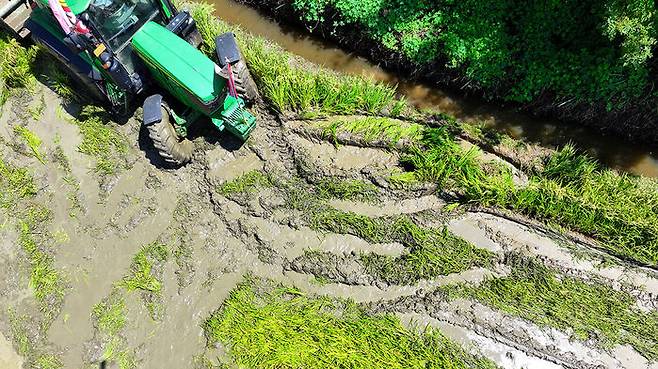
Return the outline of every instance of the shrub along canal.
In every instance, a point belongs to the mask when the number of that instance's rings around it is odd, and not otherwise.
[[[347,52],[334,43],[312,35],[298,27],[277,22],[262,14],[257,10],[231,0],[207,0],[215,5],[219,17],[228,23],[238,25],[252,33],[274,41],[289,51],[315,63],[345,73],[369,76],[376,80],[397,85],[399,93],[405,96],[409,102],[419,108],[435,109],[464,121],[475,124],[483,123],[489,127],[518,139],[522,139],[548,146],[559,147],[571,142],[606,165],[619,170],[649,177],[658,177],[658,152],[649,146],[627,142],[620,137],[602,135],[594,130],[587,127],[573,125],[554,119],[531,116],[517,111],[514,107],[507,107],[485,101],[480,98],[466,96],[462,93],[408,80],[371,63],[363,58]]]

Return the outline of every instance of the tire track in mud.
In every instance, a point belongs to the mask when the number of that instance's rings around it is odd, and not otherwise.
[[[434,193],[432,185],[404,191],[390,186],[385,177],[398,165],[397,146],[355,139],[348,143],[343,139],[338,147],[314,134],[305,134],[304,126],[258,108],[259,126],[247,144],[239,148],[215,133],[194,141],[199,149],[192,164],[176,170],[159,167],[135,120],[117,128],[134,143],[127,158],[133,165],[112,178],[101,178],[90,170],[89,158],[75,151],[79,138],[70,124],[56,118],[53,108],[47,108],[44,119],[49,124],[29,125],[43,139],[46,150],[52,150],[57,132],[62,138],[60,144],[69,160],[86,211],[74,219],[67,214],[71,201],[64,190],[55,191],[55,226],[70,237],[56,252],[57,265],[71,277],[62,312],[48,332],[50,341],[61,351],[64,367],[90,367],[100,360],[104,349],[94,341],[95,329],[91,316],[92,306],[105,298],[130,269],[131,260],[140,247],[157,239],[166,243],[173,257],[158,270],[163,286],[161,301],[164,310],[159,320],[153,321],[138,294],[126,295],[127,328],[123,334],[129,346],[135,349],[140,367],[188,367],[196,355],[206,352],[226,360],[226,347],[206,347],[201,322],[218,307],[247,273],[296,287],[308,294],[353,299],[373,313],[395,313],[410,326],[415,322],[439,327],[446,335],[508,368],[553,368],[557,365],[572,368],[655,368],[629,347],[616,347],[609,353],[597,347],[595,342],[572,340],[568,334],[507,315],[476,302],[462,299],[447,300],[439,287],[465,281],[476,285],[487,278],[506,275],[505,255],[513,251],[535,256],[564,274],[585,280],[602,279],[607,284],[632,293],[643,310],[656,311],[656,276],[649,271],[629,266],[601,264],[602,257],[581,258],[582,245],[536,228],[478,212],[446,211],[446,205],[452,200],[449,194]],[[353,235],[314,230],[304,212],[287,207],[289,193],[275,184],[256,193],[224,197],[217,191],[218,186],[252,170],[261,170],[269,175],[289,181],[298,179],[301,192],[313,189],[323,178],[357,179],[377,184],[380,202],[372,204],[351,200],[328,200],[329,207],[375,218],[405,215],[421,226],[447,226],[452,232],[497,255],[493,265],[422,280],[411,285],[385,283],[367,272],[360,260],[362,252],[395,257],[409,252],[400,242],[372,243]],[[60,174],[49,173],[43,180],[56,189],[64,188]],[[308,251],[320,251],[332,259],[320,262],[304,259]],[[10,251],[15,245],[13,234],[2,233],[2,246]],[[0,319],[0,329],[9,339],[7,323]],[[1,294],[2,305],[16,305]],[[22,283],[4,283],[12,290]]]

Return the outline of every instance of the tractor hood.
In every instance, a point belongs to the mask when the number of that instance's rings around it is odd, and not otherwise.
[[[197,99],[203,105],[208,105],[213,103],[221,93],[227,82],[215,72],[216,64],[201,52],[184,40],[155,22],[149,22],[144,26],[133,36],[132,43],[134,50],[145,62],[160,84],[176,96],[185,95],[189,98]]]

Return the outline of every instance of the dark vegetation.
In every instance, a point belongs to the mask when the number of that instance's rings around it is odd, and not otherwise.
[[[486,97],[522,104],[538,112],[557,114],[561,118],[577,121],[643,140],[657,140],[656,127],[658,115],[655,108],[658,98],[654,87],[658,70],[655,54],[658,25],[655,2],[648,0],[601,0],[590,2],[575,1],[558,2],[503,0],[486,2],[478,1],[378,0],[365,2],[357,0],[274,0],[264,1],[242,0],[288,20],[292,17],[313,31],[338,40],[348,47],[369,55],[379,62],[414,74],[480,93]]]

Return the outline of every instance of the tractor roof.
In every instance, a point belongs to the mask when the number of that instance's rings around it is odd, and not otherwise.
[[[67,0],[66,2],[71,9],[74,14],[77,15],[85,11],[89,6],[92,0]],[[46,7],[50,6],[48,4],[48,0],[40,0]]]

